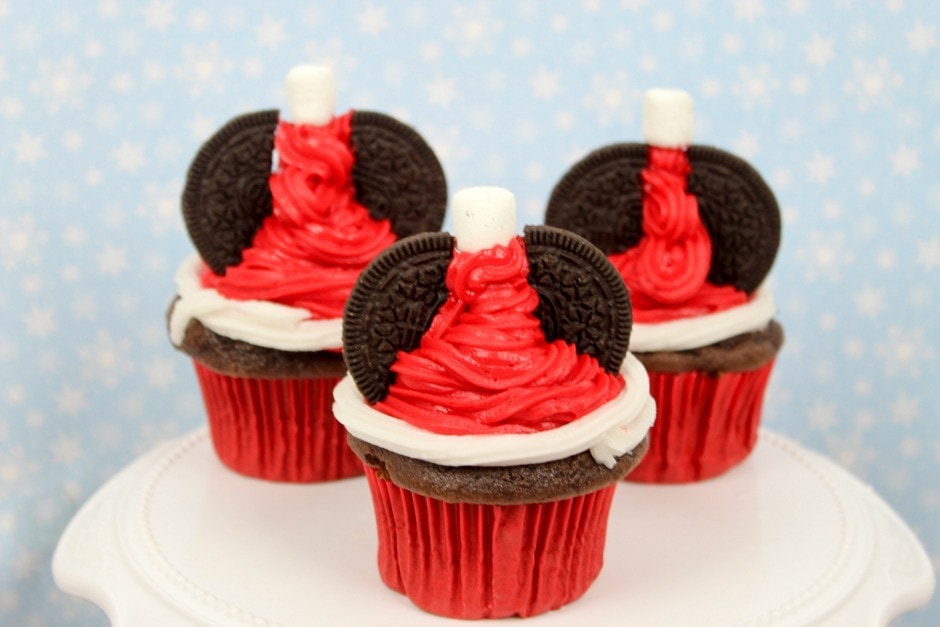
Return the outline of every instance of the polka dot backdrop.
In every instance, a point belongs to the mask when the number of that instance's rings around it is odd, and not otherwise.
[[[551,188],[569,166],[592,149],[612,142],[641,140],[641,94],[652,86],[684,87],[696,100],[696,142],[722,147],[749,159],[771,184],[783,209],[783,239],[772,279],[786,338],[765,406],[765,425],[831,457],[879,492],[915,530],[936,564],[940,556],[940,387],[932,381],[937,370],[940,290],[940,4],[924,1],[606,0],[571,2],[371,2],[193,3],[165,0],[64,3],[0,1],[0,488],[0,623],[12,625],[107,625],[103,612],[56,589],[49,571],[52,549],[69,519],[102,482],[159,442],[201,426],[205,419],[190,363],[168,345],[164,320],[176,265],[192,251],[178,206],[185,171],[199,144],[230,117],[245,111],[286,106],[282,77],[299,62],[329,62],[337,73],[339,111],[355,108],[388,112],[418,128],[440,156],[452,191],[478,184],[506,186],[517,194],[522,223],[540,223]],[[896,620],[897,625],[940,625],[940,599]]]

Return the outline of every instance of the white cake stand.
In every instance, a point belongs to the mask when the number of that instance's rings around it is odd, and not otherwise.
[[[718,479],[685,486],[651,486],[626,483],[618,487],[610,518],[604,570],[584,597],[563,609],[526,620],[526,625],[647,625],[784,626],[809,625],[882,626],[899,613],[928,602],[936,580],[924,549],[901,519],[872,491],[831,462],[778,435],[763,430],[757,448],[744,463]],[[102,606],[115,627],[184,625],[283,626],[320,624],[435,625],[449,620],[424,613],[380,582],[375,562],[376,536],[366,480],[350,479],[329,484],[283,485],[248,479],[226,470],[217,460],[204,429],[164,445],[129,466],[98,491],[69,524],[55,552],[52,571],[60,588]]]

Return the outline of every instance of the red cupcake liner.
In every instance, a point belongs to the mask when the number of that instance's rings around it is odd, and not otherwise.
[[[218,457],[226,466],[243,475],[279,482],[324,482],[363,474],[362,464],[346,443],[346,430],[332,414],[333,390],[341,378],[287,379],[260,379],[222,375],[194,361],[208,417],[211,438]]]
[[[667,373],[649,372],[650,392],[657,404],[657,417],[650,433],[650,448],[641,463],[625,479],[629,481],[648,483],[680,483],[697,481],[720,475],[745,459],[756,444],[765,391],[775,359],[752,371],[715,374],[700,372]]]
[[[374,468],[365,467],[372,495],[378,532],[378,564],[381,577],[388,587],[406,595],[417,607],[434,614],[461,619],[498,618],[513,616],[528,617],[558,608],[582,596],[601,571],[609,511],[616,483],[589,494],[552,502],[509,506],[450,503],[416,494],[378,476]]]

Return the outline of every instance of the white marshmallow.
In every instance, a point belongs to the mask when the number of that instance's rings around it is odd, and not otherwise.
[[[684,90],[656,88],[648,90],[643,97],[643,132],[646,143],[663,148],[679,148],[688,146],[692,140],[694,114],[692,97]]]
[[[452,218],[457,250],[464,252],[473,253],[490,248],[496,245],[507,245],[516,235],[516,203],[515,196],[505,188],[480,186],[463,189],[455,194],[452,201]]]
[[[288,104],[292,121],[296,124],[323,125],[327,123],[332,119],[335,108],[337,91],[335,78],[331,68],[324,65],[305,64],[293,67],[288,73],[285,80]]]

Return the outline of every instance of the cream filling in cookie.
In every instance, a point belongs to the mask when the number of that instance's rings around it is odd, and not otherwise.
[[[560,427],[537,433],[480,435],[447,435],[430,432],[376,410],[367,404],[349,375],[343,378],[334,390],[334,414],[352,436],[405,456],[444,466],[508,466],[541,463],[562,459],[589,450],[597,463],[613,468],[616,458],[634,449],[646,436],[655,419],[655,403],[649,394],[649,380],[646,370],[634,356],[628,353],[620,370],[627,384],[617,397],[582,417]]]

